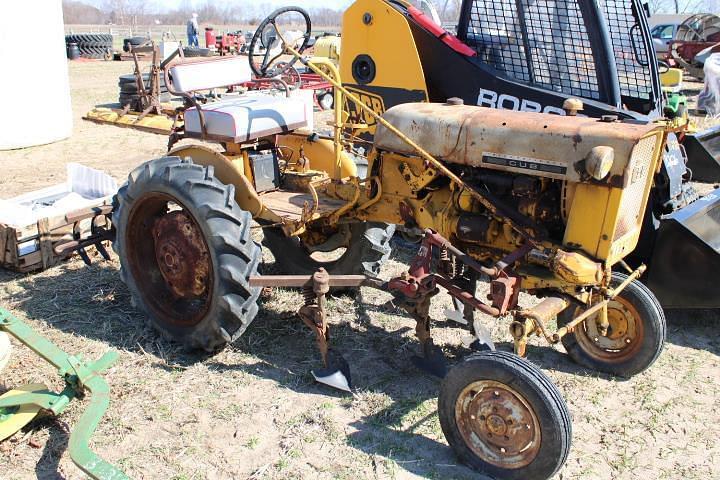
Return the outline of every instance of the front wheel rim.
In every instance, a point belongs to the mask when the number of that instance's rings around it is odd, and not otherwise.
[[[482,461],[503,469],[516,469],[526,467],[537,457],[541,443],[541,431],[538,417],[524,396],[512,388],[502,383],[488,380],[480,380],[467,385],[458,395],[455,405],[455,420],[465,445]]]
[[[619,296],[607,303],[609,328],[606,335],[601,335],[598,328],[596,315],[586,319],[576,331],[576,339],[586,353],[596,360],[610,362],[621,362],[633,357],[643,342],[644,330],[640,315],[637,309],[625,298]]]

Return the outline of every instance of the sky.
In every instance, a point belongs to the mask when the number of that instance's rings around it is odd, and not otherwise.
[[[306,8],[318,8],[322,7],[340,10],[344,10],[354,0],[261,0],[256,3],[270,4],[280,6],[298,6]],[[183,5],[191,4],[195,8],[199,7],[208,3],[208,0],[152,0],[150,3],[159,10],[173,9]],[[240,4],[247,3],[249,0],[225,0],[224,4]],[[103,4],[103,0],[80,0],[86,3],[90,3],[98,6]]]

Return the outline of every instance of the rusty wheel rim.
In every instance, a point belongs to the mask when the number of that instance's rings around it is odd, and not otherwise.
[[[190,327],[199,323],[204,317],[210,306],[213,288],[213,273],[211,255],[202,231],[194,217],[177,199],[163,193],[151,193],[137,200],[130,214],[126,234],[128,266],[141,296],[156,320],[164,324],[182,327]]]
[[[456,423],[466,445],[472,452],[485,462],[504,469],[515,469],[524,467],[531,463],[537,455],[541,444],[541,433],[538,417],[525,398],[515,390],[504,384],[490,380],[475,382],[465,387],[457,398],[455,409]]]
[[[643,325],[637,310],[629,301],[619,296],[608,303],[608,318],[609,326],[607,335],[601,335],[597,325],[597,314],[584,321],[581,327],[576,330],[576,339],[586,353],[595,359],[603,361],[620,362],[632,357],[641,346],[644,334]],[[578,310],[576,314],[582,313]]]

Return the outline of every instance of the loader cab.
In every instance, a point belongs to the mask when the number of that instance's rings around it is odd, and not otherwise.
[[[615,115],[622,119],[646,121],[662,117],[663,96],[645,8],[639,0],[462,0],[455,35],[440,27],[418,9],[402,0],[357,0],[346,11],[343,18],[343,54],[340,62],[341,74],[346,87],[360,95],[374,98],[383,111],[400,103],[424,101],[443,102],[450,97],[459,97],[467,104],[504,109],[563,114],[563,102],[569,97],[581,98],[585,104],[584,114],[598,118],[604,115]],[[348,108],[353,123],[370,125],[364,139],[371,140],[374,129],[367,121],[352,113],[358,109]],[[390,51],[385,42],[390,34],[394,40],[394,48]]]
[[[646,115],[661,114],[661,92],[655,56],[644,7],[638,0],[539,0],[535,1],[495,0],[463,0],[458,25],[458,38],[477,52],[474,61],[496,70],[497,74],[513,81],[562,95],[578,97],[595,101],[614,107]]]

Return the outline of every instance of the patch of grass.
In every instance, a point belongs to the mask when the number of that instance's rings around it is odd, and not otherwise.
[[[259,445],[260,441],[259,437],[255,436],[252,436],[246,441],[245,446],[250,449],[254,449]]]
[[[275,467],[278,471],[282,471],[286,469],[289,465],[289,462],[285,457],[281,458],[275,463]]]

